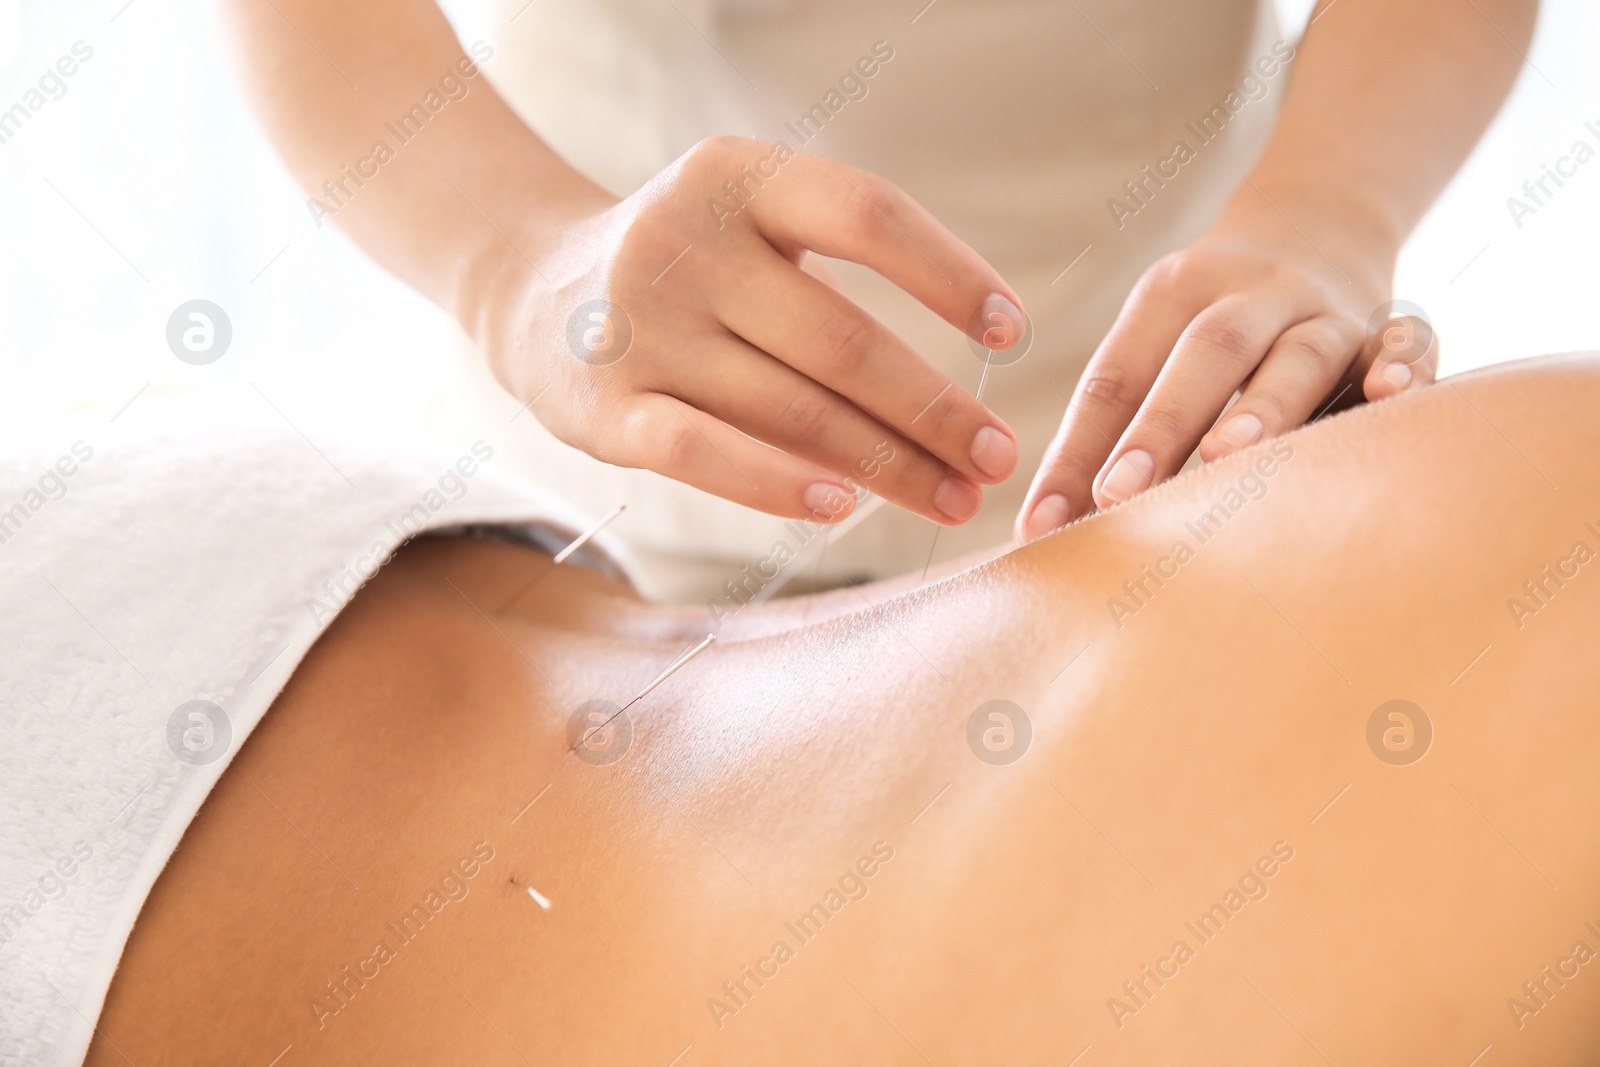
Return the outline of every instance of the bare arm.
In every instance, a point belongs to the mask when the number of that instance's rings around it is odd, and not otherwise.
[[[1015,436],[999,419],[861,309],[800,267],[808,251],[867,264],[972,337],[983,337],[995,315],[1020,327],[1019,299],[991,267],[896,187],[872,174],[747,138],[713,138],[698,144],[621,202],[573,171],[513,113],[465,58],[445,18],[429,0],[318,2],[314,0],[227,0],[251,99],[294,173],[313,196],[338,196],[334,220],[379,262],[451,312],[476,339],[500,381],[558,438],[608,463],[641,467],[773,514],[831,522],[844,518],[865,465],[884,447],[905,458],[873,487],[886,499],[943,525],[964,522],[978,511],[983,486],[1002,481],[1018,463]],[[766,190],[732,210],[726,203],[734,179]],[[400,119],[421,103],[422,132],[402,138]],[[468,89],[456,100],[443,91],[449,77]]]
[[[310,0],[225,0],[250,102],[298,182],[314,197],[334,208],[335,222],[380,263],[462,321],[474,334],[490,273],[508,256],[542,254],[561,217],[610,204],[614,200],[566,164],[517,117],[480,72],[467,78],[458,63],[475,65],[432,0],[355,0],[334,4]],[[465,97],[448,101],[417,136],[402,145],[391,127],[450,75],[467,88]],[[395,154],[358,188],[349,178],[330,195],[323,183],[339,181],[381,142]]]
[[[1119,501],[1175,473],[1198,444],[1207,461],[1303,423],[1344,389],[1344,401],[1384,398],[1432,379],[1438,360],[1430,329],[1417,326],[1418,342],[1397,356],[1370,342],[1368,323],[1391,298],[1394,263],[1402,242],[1473,147],[1512,85],[1534,25],[1538,0],[1323,0],[1294,58],[1289,93],[1266,153],[1212,228],[1197,243],[1158,262],[1141,279],[1083,375],[1071,406],[1019,518],[1019,534],[1032,538],[1099,507]],[[1241,387],[1242,398],[1219,425],[1218,416]]]
[[[1537,16],[1538,0],[1336,0],[1319,4],[1295,62],[1291,86],[1268,150],[1229,211],[1248,213],[1265,198],[1308,233],[1340,266],[1357,266],[1377,252],[1391,261],[1408,234],[1472,149],[1505,98],[1521,66]]]

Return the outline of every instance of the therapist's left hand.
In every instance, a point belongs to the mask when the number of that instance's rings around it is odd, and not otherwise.
[[[1309,238],[1258,199],[1242,210],[1237,203],[1195,245],[1161,259],[1143,275],[1090,361],[1017,519],[1018,539],[1029,541],[1091,511],[1126,499],[1176,473],[1197,446],[1206,462],[1302,424],[1327,405],[1382,399],[1433,381],[1438,355],[1430,327],[1419,319],[1397,325],[1416,332],[1407,353],[1382,355],[1391,324],[1369,339],[1369,320],[1389,299],[1395,251],[1382,241],[1363,242],[1357,227]],[[1218,418],[1237,390],[1242,395],[1219,424]]]

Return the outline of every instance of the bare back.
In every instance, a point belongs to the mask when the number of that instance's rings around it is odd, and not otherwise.
[[[593,745],[574,748],[569,722],[586,701],[624,703],[705,630],[699,613],[659,608],[525,548],[465,537],[414,543],[338,619],[234,761],[149,898],[111,991],[89,1062],[266,1062],[679,1063],[1461,1063],[1591,1064],[1600,1053],[1600,868],[1596,629],[1600,539],[1600,367],[1583,357],[1499,369],[1335,419],[1220,462],[992,563],[892,600],[871,585],[806,603],[749,608],[716,644],[633,708]]]

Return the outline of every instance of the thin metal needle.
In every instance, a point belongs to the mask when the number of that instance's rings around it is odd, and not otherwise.
[[[556,565],[562,563],[585,544],[625,510],[627,504],[620,504],[553,557],[553,561]]]
[[[716,639],[714,633],[708,633],[706,637],[697,645],[682,655],[670,665],[625,706],[623,710],[642,699],[693,658],[710,646]]]
[[[630,707],[637,703],[681,668],[715,642],[715,633],[709,633],[700,643],[677,658],[631,700],[611,716],[585,733],[569,751],[574,751],[581,746],[596,732],[603,729]]]

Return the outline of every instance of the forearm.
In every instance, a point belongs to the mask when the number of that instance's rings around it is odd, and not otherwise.
[[[292,173],[310,196],[307,207],[317,225],[338,224],[380,264],[455,315],[475,334],[486,288],[494,274],[512,261],[537,260],[567,218],[612,199],[561,161],[497,95],[436,6],[427,0],[328,4],[310,0],[229,0],[225,5],[249,100]]]
[[[1538,0],[1332,0],[1323,0],[1296,57],[1291,85],[1272,142],[1230,211],[1246,213],[1266,200],[1321,246],[1339,251],[1353,241],[1384,250],[1391,257],[1472,148],[1502,102],[1520,67],[1536,19]]]

